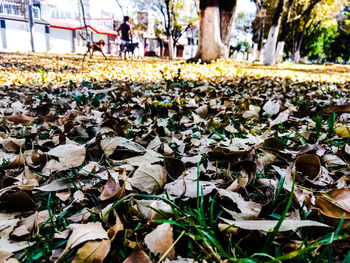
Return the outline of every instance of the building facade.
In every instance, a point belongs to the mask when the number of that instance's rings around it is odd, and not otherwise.
[[[73,0],[0,0],[0,51],[15,51],[26,52],[31,51],[40,52],[63,53],[84,53],[86,50],[86,41],[98,41],[102,39],[105,41],[104,52],[107,54],[116,52],[114,47],[118,33],[113,30],[114,20],[113,12],[108,9],[106,5],[100,2],[111,0],[83,0],[83,4],[85,16],[85,23],[84,21],[80,1]],[[30,21],[30,3],[32,12],[33,22],[32,27]],[[85,41],[81,36],[87,40]]]

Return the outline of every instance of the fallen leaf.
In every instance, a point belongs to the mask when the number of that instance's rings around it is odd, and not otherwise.
[[[286,111],[281,112],[274,120],[270,121],[270,125],[268,126],[273,127],[275,125],[277,125],[283,123],[288,120],[290,113],[290,111],[288,110],[284,110]]]
[[[25,143],[25,139],[21,139],[13,138],[10,137],[5,139],[2,142],[3,148],[10,152],[19,152],[19,151],[24,144]]]
[[[114,199],[120,199],[124,193],[124,188],[120,186],[119,182],[116,180],[109,174],[108,177],[107,183],[106,183],[102,192],[99,198],[103,201],[106,200],[113,198]]]
[[[260,213],[263,204],[259,204],[254,202],[249,201],[245,201],[241,195],[239,193],[233,192],[228,191],[223,189],[219,189],[219,193],[220,197],[224,197],[228,198],[235,204],[236,204],[239,211],[241,215],[239,216],[243,216],[246,218],[257,218]]]
[[[128,180],[132,186],[136,188],[149,194],[155,193],[156,192],[161,189],[162,189],[166,182],[166,177],[164,167],[160,165],[152,165],[148,163],[144,163],[140,164],[140,166],[135,172],[132,178],[129,178]]]
[[[167,223],[163,223],[155,228],[152,232],[146,235],[144,241],[147,247],[151,252],[155,254],[155,255],[159,253],[161,257],[162,257],[173,244],[173,226]],[[175,258],[175,252],[174,248],[172,248],[167,255],[166,258],[173,259]]]
[[[146,149],[140,145],[127,139],[123,137],[108,137],[102,140],[101,139],[100,145],[103,151],[108,158],[115,151],[117,147],[122,147],[134,152],[138,153],[142,153],[146,152]]]
[[[349,138],[350,136],[350,127],[346,126],[340,126],[335,128],[335,134],[340,137],[343,138]]]
[[[16,114],[14,115],[8,116],[4,116],[3,119],[7,120],[16,124],[20,124],[27,125],[31,124],[31,122],[35,119],[32,117],[21,114]]]
[[[136,249],[131,253],[129,257],[124,260],[123,263],[152,263],[152,262],[146,253],[141,249]]]
[[[64,190],[70,188],[71,184],[71,183],[63,179],[64,180],[55,180],[46,185],[43,185],[39,187],[37,187],[34,189],[44,192],[54,192]]]
[[[111,241],[107,239],[99,241],[89,241],[84,244],[77,252],[72,262],[73,263],[102,263],[109,252],[111,244]]]
[[[346,166],[346,162],[344,162],[339,156],[330,154],[329,154],[322,156],[322,161],[325,163],[329,166]]]
[[[318,156],[313,154],[304,154],[298,156],[295,162],[295,171],[293,168],[293,173],[295,174],[296,178],[299,182],[304,182],[306,178],[310,180],[313,180],[320,175],[321,171],[321,164],[320,160]]]
[[[350,190],[346,189],[335,189],[328,192],[322,196],[317,196],[315,204],[319,210],[325,217],[331,226],[332,224],[333,228],[338,226],[341,219],[344,215],[344,222],[342,226],[344,228],[350,227]]]
[[[80,166],[84,161],[85,159],[86,151],[85,147],[78,145],[70,144],[66,144],[64,145],[60,145],[50,150],[47,154],[53,156],[58,157],[60,162],[66,169]]]
[[[343,113],[350,112],[350,105],[331,105],[333,106],[328,106],[324,108],[323,109],[323,113],[333,113],[331,112],[338,113]]]
[[[267,101],[263,107],[263,110],[268,114],[271,116],[275,115],[275,114],[279,113],[280,109],[280,105],[279,101],[275,100],[270,100],[268,101]]]
[[[5,251],[0,251],[0,262],[7,262],[5,261],[13,255],[13,253]]]
[[[103,228],[100,222],[92,222],[94,223],[80,224],[73,224],[69,225],[69,227],[72,231],[72,232],[68,240],[64,251],[61,256],[56,262],[58,262],[67,252],[69,250],[87,241],[101,239],[108,239],[108,237],[107,233]]]

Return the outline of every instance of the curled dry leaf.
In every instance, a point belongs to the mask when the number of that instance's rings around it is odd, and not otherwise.
[[[271,137],[272,138],[268,138],[264,140],[263,146],[265,149],[272,150],[281,150],[283,149],[283,145],[280,139],[279,138]]]
[[[144,162],[140,166],[135,172],[132,178],[129,178],[128,180],[132,186],[136,188],[149,194],[155,193],[156,192],[161,189],[162,189],[166,182],[166,177],[164,167],[160,165],[152,165],[148,163]]]
[[[25,167],[25,159],[24,155],[20,152],[16,158],[7,166],[6,165],[6,169],[14,169],[21,168]]]
[[[173,244],[173,226],[167,223],[165,223],[158,226],[150,233],[146,235],[144,240],[146,245],[151,252],[155,254],[155,255],[159,253],[161,257],[162,257]],[[174,248],[172,248],[167,255],[166,258],[173,259],[175,258],[175,252]]]
[[[335,189],[328,192],[322,196],[317,197],[315,204],[319,210],[325,217],[331,226],[332,224],[333,228],[338,226],[341,219],[344,215],[344,222],[342,226],[344,228],[350,227],[350,190],[346,189]]]
[[[84,244],[77,252],[72,262],[73,263],[102,263],[110,251],[111,241],[107,239],[106,240],[96,241],[89,241]]]
[[[80,166],[84,161],[85,160],[86,150],[84,146],[77,145],[71,144],[66,144],[64,145],[60,145],[50,150],[47,154],[53,156],[58,157],[60,162],[66,169]]]
[[[90,162],[82,168],[79,172],[79,175],[84,176],[88,176],[92,174],[96,174],[100,169],[100,165],[96,162]]]
[[[139,249],[134,250],[127,259],[124,260],[123,263],[152,263],[151,259],[148,256],[143,250],[138,248]]]
[[[10,137],[3,140],[2,139],[2,144],[4,148],[5,149],[10,152],[19,152],[20,148],[24,145],[25,141],[25,139],[21,139],[13,138]]]
[[[197,183],[198,181],[200,191],[204,191],[199,194],[202,194],[203,192],[203,196],[210,194],[213,190],[217,189],[216,182],[214,181],[204,181],[200,180],[200,181],[190,179],[179,177],[178,179],[172,182],[165,185],[164,189],[171,195],[179,197],[195,198],[198,196],[197,187]]]
[[[295,162],[295,167],[294,165],[293,173],[295,174],[296,178],[299,182],[304,182],[305,180],[306,179],[313,180],[320,175],[321,169],[321,164],[320,160],[318,156],[313,154],[304,154],[299,156],[298,156]]]

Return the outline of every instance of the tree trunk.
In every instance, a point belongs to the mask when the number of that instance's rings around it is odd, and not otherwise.
[[[221,58],[228,58],[229,54],[229,44],[232,33],[233,24],[236,5],[236,0],[231,1],[225,0],[200,0],[200,18],[199,39],[199,43],[196,56],[189,61],[196,61],[200,60],[204,62],[209,62]]]
[[[277,63],[281,63],[283,59],[283,57],[285,42],[283,41],[279,41],[277,44],[277,46],[275,58],[275,62]]]
[[[173,19],[170,6],[170,0],[166,0],[165,2],[166,6],[168,23],[167,26],[166,32],[168,39],[168,43],[169,57],[170,59],[174,59],[174,45],[172,32],[173,30]]]
[[[282,13],[283,13],[284,0],[279,0],[277,8],[275,9],[274,16],[272,22],[271,28],[270,28],[267,41],[265,45],[264,52],[263,63],[266,65],[274,65],[275,63],[276,46],[278,37],[279,30],[281,22]]]

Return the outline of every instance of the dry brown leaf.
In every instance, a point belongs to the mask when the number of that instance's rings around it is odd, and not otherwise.
[[[152,262],[146,253],[141,249],[136,249],[131,253],[129,257],[124,260],[123,263],[152,263]]]
[[[44,211],[37,212],[34,214],[18,222],[17,227],[12,231],[11,236],[19,237],[24,236],[30,234],[33,230],[35,225],[39,226],[47,221],[50,217],[49,211],[47,210],[42,210]]]
[[[56,171],[62,171],[67,169],[66,167],[61,164],[61,163],[56,160],[54,160],[52,159],[47,162],[42,170],[41,174],[48,176],[52,175],[50,174]]]
[[[14,115],[8,116],[4,116],[3,119],[7,120],[14,123],[15,124],[29,125],[35,119],[32,117],[21,114],[16,114]]]
[[[13,253],[5,251],[0,251],[0,262],[4,262],[13,255]]]
[[[84,176],[88,176],[92,174],[96,174],[100,169],[100,165],[96,162],[90,162],[82,168],[79,172],[79,175]]]
[[[349,155],[350,155],[350,145],[348,144],[346,144],[344,148],[345,153]]]
[[[346,189],[335,189],[328,192],[322,196],[317,197],[315,204],[319,210],[325,217],[331,226],[332,224],[333,228],[338,226],[341,219],[344,215],[344,222],[342,226],[344,228],[350,227],[350,190]]]
[[[276,150],[278,151],[283,149],[283,146],[281,140],[279,138],[271,137],[272,138],[268,138],[264,140],[263,146],[265,149],[272,150]]]
[[[318,156],[313,154],[304,154],[298,156],[295,162],[295,167],[294,165],[293,173],[295,174],[296,178],[299,182],[304,182],[305,180],[306,179],[313,180],[319,176],[321,172],[321,164],[320,160]]]
[[[70,191],[66,191],[64,192],[56,192],[55,194],[61,201],[65,202],[70,198],[71,194],[71,192]]]
[[[66,144],[64,145],[60,145],[50,150],[47,154],[53,156],[58,157],[60,162],[66,169],[80,166],[84,161],[85,160],[86,150],[84,146],[77,145],[71,144]]]
[[[118,232],[124,230],[124,226],[120,219],[120,218],[117,213],[113,209],[113,214],[115,218],[115,224],[107,230],[108,237],[109,237],[112,242],[116,236]]]
[[[124,188],[120,186],[119,182],[114,179],[109,172],[108,177],[108,179],[101,194],[99,198],[103,201],[106,200],[113,198],[114,199],[120,199],[124,193]]]
[[[136,200],[137,209],[143,218],[149,220],[147,221],[151,221],[155,219],[159,219],[163,218],[163,216],[154,210],[156,210],[161,212],[164,214],[168,215],[172,215],[173,213],[171,206],[161,200]]]
[[[0,251],[13,252],[13,253],[16,252],[23,250],[35,244],[34,242],[22,241],[15,241],[3,238],[0,238]]]
[[[61,257],[69,250],[87,241],[101,239],[108,239],[108,237],[107,233],[103,228],[100,222],[92,222],[94,223],[80,224],[72,224],[68,227],[72,230],[72,232],[67,242],[66,247],[64,251],[61,256],[56,262],[58,262]]]
[[[226,190],[222,189],[219,189],[219,194],[221,197],[225,197],[230,199],[233,203],[237,205],[237,207],[240,211],[240,215],[241,217],[250,218],[257,218],[260,213],[263,204],[259,204],[254,202],[249,201],[245,201],[242,196],[238,193],[234,192],[230,192]]]
[[[21,152],[20,152],[16,158],[16,159],[11,162],[8,166],[5,167],[8,169],[14,169],[21,168],[25,167],[25,158]]]
[[[3,263],[20,263],[17,258],[10,258],[8,259]]]
[[[140,166],[135,172],[132,178],[129,178],[128,180],[132,186],[136,188],[149,194],[155,193],[156,192],[163,188],[166,182],[166,177],[164,167],[160,165],[152,165],[148,163],[144,163],[140,164]]]
[[[25,143],[25,139],[21,139],[13,138],[10,137],[5,139],[2,142],[3,148],[10,152],[19,152],[19,151],[24,144]]]
[[[109,252],[111,244],[111,241],[107,239],[108,240],[94,241],[89,241],[84,244],[77,252],[72,262],[73,263],[102,263]]]
[[[338,113],[345,113],[350,112],[350,105],[331,105],[333,106],[328,106],[324,108],[323,109],[323,113],[333,113],[331,112]]]
[[[169,194],[174,196],[181,197],[196,198],[198,195],[197,190],[197,180],[195,180],[179,177],[178,179],[170,183],[166,184],[164,188]],[[214,181],[204,181],[200,180],[198,183],[199,183],[199,188],[201,192],[202,190],[200,189],[203,189],[203,196],[210,194],[213,190],[217,189],[216,182]]]
[[[200,107],[195,110],[196,113],[202,118],[206,118],[208,114],[208,109],[207,105],[204,105]]]
[[[142,153],[146,152],[146,149],[142,146],[123,137],[108,137],[102,140],[101,139],[100,145],[103,151],[108,158],[114,152],[117,147],[122,147],[134,152],[138,153]]]
[[[146,235],[144,240],[146,245],[151,252],[155,254],[155,255],[159,253],[161,257],[162,257],[173,244],[173,226],[167,223],[165,223],[158,226],[150,233]],[[175,258],[175,251],[173,247],[167,255],[166,258],[173,259]]]

